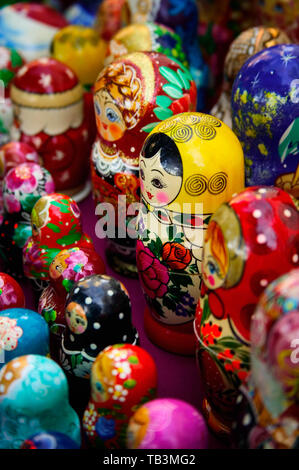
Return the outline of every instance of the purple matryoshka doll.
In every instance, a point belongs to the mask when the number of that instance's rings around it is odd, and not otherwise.
[[[205,395],[203,408],[209,425],[216,433],[228,436],[231,431],[231,427],[234,416],[238,388],[246,379],[250,370],[250,328],[251,320],[260,296],[269,283],[281,275],[299,265],[299,214],[292,198],[287,192],[275,187],[251,187],[235,196],[227,203],[221,205],[211,218],[205,236],[202,269],[203,276],[194,325],[194,329],[198,340],[197,357],[203,383]]]
[[[217,102],[211,111],[211,114],[220,119],[232,128],[231,97],[233,83],[239,71],[244,63],[252,56],[262,50],[279,44],[285,44],[291,42],[287,35],[281,30],[273,27],[257,26],[243,31],[231,44],[225,59],[224,68],[224,76],[221,94]]]
[[[99,223],[100,228],[108,222],[107,234],[109,242],[107,252],[107,260],[116,271],[129,276],[137,277],[136,260],[136,232],[133,217],[136,213],[136,204],[140,200],[139,173],[139,155],[144,141],[149,132],[161,121],[180,112],[195,110],[196,104],[196,87],[188,69],[177,61],[163,54],[154,52],[135,52],[119,58],[101,71],[94,88],[94,99],[98,136],[93,148],[91,163],[91,170],[94,198],[96,203],[106,203],[97,207],[96,214],[101,215],[106,211],[109,213]]]
[[[203,417],[193,406],[181,400],[175,399],[162,398],[148,402],[139,408],[132,417],[129,422],[127,433],[127,447],[130,449],[205,449],[208,445],[208,431]]]
[[[244,150],[246,169],[246,182],[247,186],[262,185],[274,185],[283,189],[298,199],[299,195],[299,120],[298,112],[299,94],[299,45],[292,44],[274,46],[260,52],[249,59],[242,67],[234,82],[232,94],[232,113],[233,129],[240,140]]]
[[[30,220],[32,210],[36,202],[43,196],[54,192],[55,188],[53,179],[51,175],[47,170],[36,163],[31,163],[27,162],[19,165],[12,169],[5,175],[2,188],[3,190],[4,214],[2,224],[0,228],[0,237],[1,257],[4,263],[6,271],[16,276],[23,276],[22,251],[24,246],[29,238],[32,234],[32,230]]]
[[[269,285],[262,295],[252,318],[251,329],[251,375],[247,386],[240,387],[242,392],[237,398],[238,408],[234,413],[238,417],[233,426],[234,432],[238,447],[253,448],[298,449],[299,445],[299,378],[298,374],[299,352],[299,269],[296,269],[277,279]]]

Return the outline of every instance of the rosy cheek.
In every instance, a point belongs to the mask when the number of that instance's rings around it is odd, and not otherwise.
[[[207,278],[209,283],[210,283],[211,286],[214,286],[215,285],[215,281],[213,276],[209,275],[211,276],[207,276],[209,277]]]
[[[140,187],[142,192],[144,192],[144,183],[142,179],[140,179]]]
[[[78,327],[77,325],[76,331],[79,333],[83,333],[84,331],[84,326],[83,325],[79,325]]]
[[[163,203],[165,204],[169,202],[169,197],[167,193],[163,191],[158,191],[156,195],[156,199],[157,199],[159,203]]]
[[[117,140],[121,138],[123,134],[123,131],[120,126],[114,123],[109,125],[109,129],[111,136],[115,139],[113,140]]]

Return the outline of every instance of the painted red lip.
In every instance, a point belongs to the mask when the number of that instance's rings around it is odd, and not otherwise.
[[[102,123],[104,130],[107,130],[108,126],[108,125],[102,122]]]
[[[147,194],[150,200],[154,197],[150,192],[147,192]]]

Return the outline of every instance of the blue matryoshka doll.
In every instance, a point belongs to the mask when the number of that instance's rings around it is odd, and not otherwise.
[[[48,429],[63,433],[80,445],[81,441],[79,417],[70,405],[68,399],[68,385],[67,380],[61,368],[51,359],[38,355],[25,355],[14,359],[5,365],[0,372],[0,449],[18,449],[27,438]]]
[[[0,369],[6,364],[13,359],[28,354],[37,354],[45,356],[49,353],[49,328],[44,318],[34,311],[24,308],[10,308],[0,312]]]
[[[233,129],[241,142],[245,157],[247,186],[262,185],[274,185],[288,192],[296,198],[299,198],[299,113],[298,109],[299,97],[299,45],[293,44],[286,45],[284,44],[271,47],[263,50],[250,58],[242,67],[234,82],[232,94],[232,105]]]

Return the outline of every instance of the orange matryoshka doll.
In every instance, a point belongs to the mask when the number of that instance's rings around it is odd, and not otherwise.
[[[91,380],[91,396],[83,418],[83,427],[90,446],[100,448],[126,448],[126,434],[129,420],[138,408],[155,397],[157,382],[157,373],[156,366],[151,356],[143,349],[138,346],[127,344],[120,344],[106,347],[97,357],[92,367]]]
[[[195,110],[196,104],[196,87],[188,69],[179,62],[160,53],[152,52],[137,52],[129,54],[114,61],[101,72],[94,87],[94,99],[98,136],[93,148],[91,164],[92,183],[95,203],[110,203],[109,222],[114,220],[113,231],[106,231],[109,241],[107,253],[109,262],[116,271],[129,276],[137,276],[136,261],[136,232],[133,224],[129,225],[137,210],[130,207],[130,216],[125,214],[131,203],[138,203],[140,198],[139,177],[139,155],[144,141],[150,131],[162,120],[184,111]],[[103,215],[100,204],[97,209],[97,215]]]
[[[203,243],[203,237],[211,216],[222,203],[230,199],[233,193],[241,191],[244,186],[244,162],[242,148],[237,138],[229,127],[214,117],[200,113],[183,113],[166,120],[155,127],[145,142],[140,157],[140,181],[143,204],[138,217],[137,265],[142,286],[147,302],[145,314],[145,326],[148,334],[152,341],[166,350],[182,354],[193,354],[195,350],[195,338],[192,325],[199,293]]]
[[[209,425],[216,433],[227,435],[231,432],[232,421],[235,417],[235,408],[238,388],[247,378],[250,368],[250,333],[251,319],[259,299],[267,286],[279,276],[298,266],[299,262],[299,214],[291,196],[277,187],[249,187],[226,203],[221,205],[211,218],[205,236],[202,269],[203,276],[194,327],[198,342],[197,358],[203,381],[205,393],[203,408]]]

